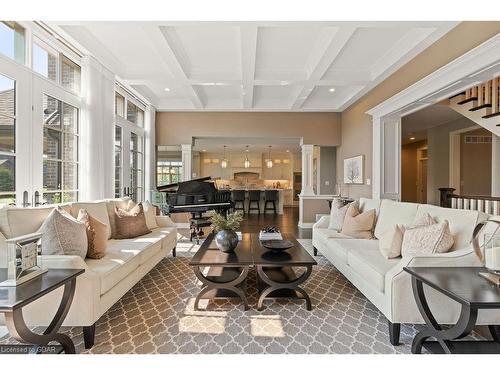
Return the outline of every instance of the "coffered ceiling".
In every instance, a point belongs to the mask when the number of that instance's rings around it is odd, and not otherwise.
[[[125,83],[131,86],[152,103],[158,110],[201,111],[342,111],[392,73],[455,26],[457,22],[165,22],[53,22],[49,24],[103,63]]]

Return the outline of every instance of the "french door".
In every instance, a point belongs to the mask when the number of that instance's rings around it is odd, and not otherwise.
[[[27,68],[0,56],[0,204],[15,204],[19,206],[32,206],[44,203],[57,203],[78,200],[79,121],[81,101],[79,97],[33,72]]]

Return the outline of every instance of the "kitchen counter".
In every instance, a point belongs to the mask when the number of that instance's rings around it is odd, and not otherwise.
[[[265,191],[272,190],[278,190],[278,200],[276,204],[277,213],[281,215],[283,214],[284,198],[284,194],[285,190],[292,190],[290,189],[283,189],[261,188],[233,188],[229,189],[219,189],[228,191],[227,190],[231,191],[236,190],[242,190],[246,191],[244,204],[245,210],[247,213],[249,204],[248,197],[248,191],[261,191],[259,204],[261,213],[264,213],[265,197]],[[272,214],[274,211],[270,210],[265,213]],[[252,210],[251,213],[257,213],[257,211]],[[269,203],[268,208],[273,207]]]

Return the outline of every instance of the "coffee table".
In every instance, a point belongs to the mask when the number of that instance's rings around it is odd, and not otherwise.
[[[204,286],[195,299],[194,307],[195,311],[199,309],[199,301],[202,297],[210,299],[234,297],[239,297],[243,301],[245,310],[249,309],[247,299],[245,294],[246,288],[246,279],[250,267],[253,263],[250,234],[243,234],[242,237],[233,253],[225,253],[220,251],[215,244],[215,234],[211,233],[207,237],[189,263],[193,268],[195,274]],[[210,268],[205,276],[201,270],[206,267]]]
[[[291,234],[282,234],[283,239],[291,241],[295,246],[283,252],[276,253],[264,247],[259,240],[259,234],[251,234],[254,264],[258,275],[259,297],[257,308],[259,311],[263,309],[263,303],[266,298],[292,298],[305,299],[307,310],[311,311],[312,307],[310,298],[306,291],[300,287],[309,277],[312,271],[312,267],[318,263],[313,258]],[[305,271],[298,277],[294,269],[298,267],[305,267]]]
[[[247,311],[248,303],[245,293],[246,289],[246,278],[252,265],[256,268],[259,296],[257,306],[258,310],[262,310],[264,300],[270,298],[292,298],[305,299],[307,310],[311,310],[312,306],[310,298],[306,291],[300,286],[308,279],[311,274],[313,266],[318,263],[312,257],[291,234],[282,234],[283,238],[294,243],[294,247],[280,253],[276,253],[262,246],[258,233],[244,233],[236,248],[234,253],[223,253],[216,247],[214,239],[215,234],[210,234],[193,257],[190,263],[197,278],[202,282],[203,286],[195,301],[195,310],[199,309],[199,299],[204,298],[217,298],[240,297]],[[299,267],[306,269],[300,276],[297,276],[294,269]],[[211,267],[206,276],[201,272],[203,267]]]

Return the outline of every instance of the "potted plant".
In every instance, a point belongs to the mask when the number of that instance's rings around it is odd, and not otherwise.
[[[239,228],[240,224],[243,219],[243,215],[241,211],[236,211],[226,216],[216,213],[211,217],[212,225],[213,230],[217,232],[215,239],[216,244],[219,249],[223,252],[233,252],[236,247],[238,243],[238,236],[235,231]]]

